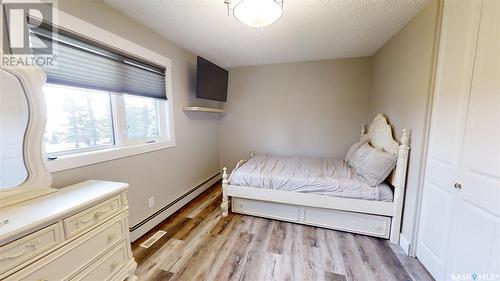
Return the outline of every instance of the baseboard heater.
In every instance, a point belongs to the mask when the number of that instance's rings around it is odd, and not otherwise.
[[[154,213],[135,225],[129,228],[130,232],[134,231],[159,215],[166,210],[171,207],[178,202],[188,196],[195,191],[207,183],[220,175],[220,171],[214,175],[185,193],[165,206],[161,208],[161,209]]]

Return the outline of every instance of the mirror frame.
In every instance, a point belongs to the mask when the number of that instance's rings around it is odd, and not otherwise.
[[[24,91],[28,107],[28,122],[23,141],[23,150],[24,162],[28,175],[27,179],[20,185],[2,190],[0,188],[0,208],[57,191],[57,189],[51,188],[52,180],[51,175],[46,168],[43,156],[45,155],[43,145],[43,138],[46,122],[46,107],[43,95],[42,88],[46,81],[46,75],[44,70],[39,67],[25,67],[7,68],[0,65],[0,69],[12,74],[19,80]],[[0,57],[2,57],[3,51],[2,45],[0,42]]]

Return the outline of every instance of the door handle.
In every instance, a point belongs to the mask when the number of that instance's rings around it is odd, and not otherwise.
[[[456,189],[460,189],[461,190],[462,189],[462,185],[459,183],[455,183],[454,186]]]

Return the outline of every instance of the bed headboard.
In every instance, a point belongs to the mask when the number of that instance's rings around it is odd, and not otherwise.
[[[361,138],[363,140],[367,140],[373,146],[384,151],[398,155],[397,163],[388,180],[395,188],[404,188],[405,185],[410,145],[410,132],[407,128],[402,130],[401,143],[396,140],[393,135],[392,128],[388,123],[387,120],[383,114],[378,114],[369,126],[368,131],[366,131],[366,126],[362,125]]]

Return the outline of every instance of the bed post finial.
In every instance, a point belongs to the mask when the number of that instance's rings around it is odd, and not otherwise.
[[[360,140],[363,140],[365,136],[366,132],[366,124],[362,124],[361,131]]]
[[[225,184],[229,183],[228,182],[227,168],[225,167],[223,167],[222,179],[222,183]]]
[[[410,143],[410,137],[411,133],[409,129],[403,129],[402,132],[401,141],[401,145],[407,147],[409,147]]]
[[[250,157],[254,157],[255,155],[255,151],[253,150],[251,150],[250,155]]]
[[[222,213],[222,217],[226,217],[228,216],[229,206],[229,199],[227,195],[227,190],[226,192],[228,181],[227,168],[225,167],[223,167],[222,180],[222,201],[221,205]]]

